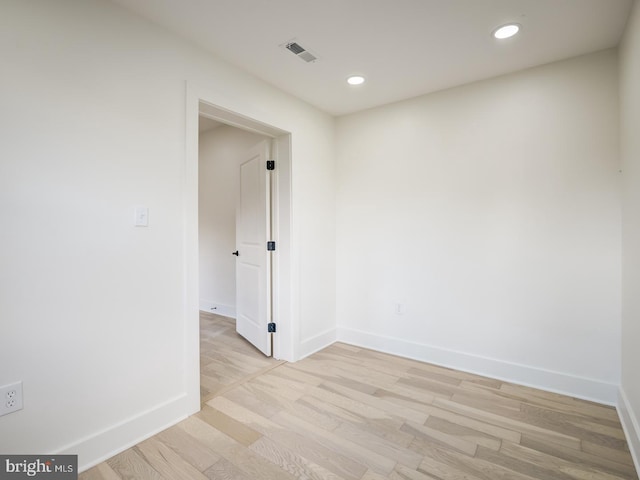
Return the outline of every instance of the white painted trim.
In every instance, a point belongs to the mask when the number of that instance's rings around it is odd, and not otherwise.
[[[143,412],[57,450],[54,454],[69,454],[78,455],[78,467],[80,473],[122,452],[148,438],[183,420],[187,417],[184,413],[188,406],[188,396],[183,394]]]
[[[206,300],[201,299],[199,306],[200,311],[220,315],[231,318],[236,318],[236,311],[235,306],[221,304]]]
[[[334,327],[301,342],[300,345],[300,359],[307,357],[329,346],[337,341],[337,331]]]
[[[640,473],[640,423],[636,414],[633,410],[622,387],[620,387],[618,391],[618,403],[617,408],[634,463],[636,471]]]
[[[199,97],[190,89],[187,81],[185,104],[185,157],[183,168],[183,266],[184,289],[183,291],[184,337],[185,359],[184,364],[185,388],[189,401],[189,415],[200,411],[200,333],[199,310],[199,241],[198,230],[199,226],[198,207],[199,104]]]
[[[292,164],[293,158],[293,139],[292,128],[275,119],[273,111],[256,110],[256,105],[241,98],[232,97],[187,80],[186,85],[186,114],[187,118],[185,174],[185,234],[184,238],[185,284],[185,308],[189,363],[186,367],[188,372],[187,390],[194,403],[199,401],[199,378],[193,378],[193,372],[199,372],[199,367],[193,367],[199,360],[199,336],[198,315],[199,305],[198,242],[198,118],[200,114],[233,126],[274,138],[277,156],[275,180],[276,211],[274,217],[274,228],[277,233],[278,249],[273,257],[275,277],[274,318],[278,326],[278,335],[275,340],[273,354],[275,358],[291,361],[295,360],[297,345],[295,312],[299,294],[299,283],[295,281],[297,258],[293,236]]]
[[[294,322],[293,309],[294,293],[298,287],[292,283],[293,274],[292,269],[294,258],[292,231],[293,224],[292,207],[292,185],[291,181],[292,167],[292,150],[291,145],[292,135],[287,134],[274,137],[272,144],[272,156],[277,160],[276,169],[277,174],[272,177],[274,191],[272,217],[273,225],[272,240],[276,241],[277,249],[272,254],[272,267],[273,285],[277,295],[273,295],[273,320],[278,326],[277,333],[274,338],[272,355],[279,360],[294,361],[295,339],[294,332],[297,328],[297,322]]]
[[[613,406],[617,403],[618,386],[596,380],[504,361],[441,348],[425,344],[421,344],[397,338],[388,337],[349,328],[338,327],[338,341],[404,357],[518,384]]]

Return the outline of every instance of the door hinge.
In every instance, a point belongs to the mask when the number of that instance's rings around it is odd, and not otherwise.
[[[274,241],[268,241],[267,244],[267,251],[275,251],[276,249],[276,242]]]
[[[272,323],[268,323],[268,333],[275,333],[276,331],[276,323],[270,322]]]
[[[267,170],[275,170],[275,161],[273,160],[267,160],[266,165]]]

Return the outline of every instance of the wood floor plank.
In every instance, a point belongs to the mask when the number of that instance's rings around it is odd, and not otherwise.
[[[569,465],[562,465],[562,460],[528,449],[505,442],[500,452],[478,447],[477,458],[519,473],[529,475],[540,480],[593,480],[597,479],[608,480],[621,480],[604,473],[591,470],[586,466],[573,464]],[[512,448],[520,448],[519,454],[513,455]]]
[[[608,456],[604,456],[592,454],[548,442],[533,435],[523,435],[521,442],[515,442],[525,447],[539,451],[568,461],[573,463],[590,465],[606,472],[614,474],[626,479],[636,480],[635,470],[632,464],[618,462]],[[627,460],[631,457],[625,455],[623,460]]]
[[[82,473],[82,478],[85,480],[123,480],[106,462],[102,462],[96,466]]]
[[[349,424],[345,423],[332,432],[343,438],[363,446],[388,458],[414,469],[422,462],[422,456],[413,451],[383,437],[363,429],[357,428]]]
[[[346,455],[331,450],[314,439],[307,436],[300,435],[293,432],[286,432],[286,433],[273,436],[268,436],[279,444],[315,464],[320,466],[326,471],[346,480],[356,480],[360,479],[367,467]]]
[[[425,458],[417,471],[434,476],[439,479],[456,480],[461,479],[468,480],[541,480],[534,476],[521,473],[504,467],[504,466],[475,457],[471,457],[455,450],[432,443],[424,442],[421,438],[416,438],[416,442],[413,447],[424,453]]]
[[[348,399],[326,392],[328,396],[323,398],[323,394],[315,395],[308,395],[300,398],[296,402],[329,416],[334,422],[334,426],[330,429],[332,430],[345,420],[354,424],[364,424],[372,422],[378,422],[384,425],[389,425],[393,428],[399,428],[403,422],[399,417],[393,417],[388,415],[384,412],[374,409],[367,409],[365,405],[363,410],[359,411],[352,401]],[[323,390],[318,391],[323,393]]]
[[[142,458],[165,478],[179,480],[206,480],[206,478],[201,472],[186,461],[178,454],[162,442],[157,437],[153,437],[133,447]]]
[[[219,460],[209,468],[203,472],[208,479],[215,480],[254,480],[251,477],[233,464],[224,458]]]
[[[158,472],[143,458],[133,449],[129,449],[107,460],[109,467],[120,476],[122,480],[134,480],[142,478],[152,480],[170,480],[170,478],[166,479]]]
[[[411,469],[403,465],[398,464],[389,476],[389,480],[441,480],[438,478],[419,471]]]
[[[170,447],[184,459],[200,471],[204,471],[221,459],[214,450],[207,445],[199,441],[179,428],[174,426],[158,434],[157,438]]]
[[[466,381],[493,388],[499,388],[503,385],[502,381],[481,376],[470,373],[455,370],[443,367],[418,362],[406,371],[410,374],[429,378],[433,378],[433,374],[442,375],[456,379],[460,382]]]
[[[325,380],[319,377],[294,368],[287,364],[282,368],[276,370],[271,374],[287,379],[305,383],[310,385],[318,386]]]
[[[251,445],[250,449],[258,453],[276,465],[278,465],[282,470],[291,474],[297,478],[303,478],[311,480],[335,480],[340,478],[335,474],[297,454],[293,450],[281,447],[278,443],[267,437],[264,437]]]
[[[400,378],[397,383],[405,386],[428,392],[436,396],[450,398],[456,393],[462,391],[457,385],[435,381],[434,379],[411,375],[407,377]]]
[[[577,449],[581,449],[581,443],[579,438],[578,438],[552,431],[533,425],[479,409],[472,406],[458,403],[454,401],[441,399],[435,399],[434,405],[450,411],[474,418],[483,422],[489,423],[503,428],[516,431],[522,434],[537,434],[545,437],[551,442]]]
[[[455,436],[468,441],[477,445],[481,445],[487,448],[497,451],[500,449],[502,443],[500,439],[471,428],[448,421],[434,416],[430,416],[425,424],[425,426],[442,432],[446,434]]]
[[[452,401],[460,404],[472,406],[479,409],[509,418],[519,419],[523,403],[516,400],[504,398],[494,395],[487,394],[486,391],[482,393],[478,391],[474,392],[465,391],[461,393],[454,393],[451,397]]]
[[[220,385],[214,390],[205,395],[203,395],[201,400],[202,404],[206,403],[209,400],[217,396],[233,390],[244,385],[251,379],[259,377],[267,373],[286,362],[282,361],[277,361],[279,362],[269,364],[258,370],[255,370],[239,379],[233,379],[233,381]],[[201,372],[201,379],[203,376]]]
[[[338,359],[355,363],[359,365],[365,365],[373,371],[380,371],[392,375],[400,377],[406,374],[407,370],[413,365],[400,363],[394,361],[390,361],[386,356],[364,356],[369,352],[365,349],[360,349],[356,351],[345,350],[344,347],[349,345],[339,343],[335,343],[318,353],[325,353],[333,355]]]
[[[410,422],[406,422],[401,429],[404,432],[410,433],[426,442],[433,442],[447,446],[470,456],[475,456],[479,444],[458,436],[447,433],[431,427]]]
[[[410,387],[396,383],[391,389],[377,389],[374,393],[375,396],[393,401],[397,399],[404,399],[412,402],[421,404],[420,409],[425,405],[431,405],[435,399],[437,395],[421,389],[420,388]],[[448,395],[444,397],[448,399]]]
[[[569,408],[573,412],[582,412],[594,418],[600,418],[620,422],[615,408],[607,405],[598,404],[590,401],[575,398],[557,393],[545,391],[531,387],[507,383],[503,383],[499,390],[515,398],[525,401],[530,401],[544,399],[557,405],[563,405]]]
[[[326,447],[337,452],[348,456],[372,470],[381,474],[388,475],[393,469],[396,462],[365,447],[351,441],[345,439],[331,432],[325,431],[286,412],[282,412],[274,417],[274,421],[276,421],[285,427],[306,436],[310,436]]]
[[[249,375],[255,374],[270,366],[282,363],[272,358],[266,357],[260,352],[255,349],[235,331],[235,320],[206,312],[200,312],[200,353],[201,375],[201,395],[204,402],[218,393],[229,388]],[[229,364],[230,368],[226,368]]]
[[[302,397],[294,401],[281,398],[276,400],[275,395],[263,395],[265,391],[264,387],[259,385],[252,385],[252,392],[264,401],[263,405],[273,401],[271,405],[275,408],[280,407],[280,411],[285,410],[292,414],[297,416],[317,425],[322,428],[329,431],[334,430],[340,423],[335,417],[323,409],[318,408],[314,408],[306,402],[300,401]]]
[[[209,424],[199,418],[192,416],[180,423],[180,427],[192,435],[214,448],[217,453],[245,474],[251,479],[270,480],[293,480],[295,477],[287,472],[283,471],[278,467],[243,445],[219,431]]]
[[[367,418],[393,422],[402,423],[401,417],[392,414],[387,411],[392,409],[388,407],[386,411],[379,408],[379,406],[371,406],[370,404],[361,402],[350,397],[342,395],[328,389],[316,387],[318,388],[311,389],[305,397],[313,397],[323,402],[327,402],[344,410],[352,413],[357,416],[366,416]]]
[[[218,430],[232,438],[244,446],[248,446],[258,440],[262,435],[252,428],[207,405],[206,404],[196,416],[211,425]]]
[[[274,389],[257,382],[250,381],[227,392],[220,396],[222,400],[226,400],[243,407],[247,410],[266,419],[271,417],[291,405],[293,401],[283,395],[279,395],[279,390]],[[215,407],[221,400],[214,398],[207,403]]]
[[[567,413],[563,413],[529,405],[523,404],[521,408],[521,419],[527,419],[532,423],[547,429],[567,434],[595,444],[610,448],[624,451],[626,448],[626,442],[622,430],[618,430],[599,424],[586,421],[584,417]]]
[[[338,342],[292,365],[264,356],[235,332],[234,320],[205,313],[201,314],[201,373],[202,411],[79,475],[80,480],[150,479],[155,480],[215,479],[252,480],[334,479],[355,480],[639,480],[617,413],[612,407],[424,363]]]
[[[518,443],[521,437],[520,433],[514,430],[505,428],[454,412],[432,405],[423,404],[419,407],[429,416],[427,422],[433,418],[446,420],[456,425],[469,428],[495,438],[512,441]],[[405,397],[394,392],[378,391],[376,395],[387,399],[392,402]],[[397,393],[403,390],[396,390]]]
[[[547,408],[559,412],[584,415],[592,421],[617,428],[621,427],[619,418],[615,408],[605,405],[599,405],[592,402],[577,399],[550,392],[546,392],[529,387],[504,383],[499,389],[493,389],[494,394],[499,395],[519,401],[525,404]],[[478,389],[483,387],[476,383],[471,383],[463,382],[463,386],[468,389]]]
[[[485,478],[487,477],[477,476],[469,473],[459,468],[455,465],[450,463],[444,462],[431,458],[426,458],[418,468],[417,471],[429,477],[433,477],[439,480],[489,480]]]
[[[365,362],[359,361],[355,361],[353,358],[347,359],[330,355],[326,355],[319,351],[317,356],[306,359],[308,364],[312,362],[322,370],[328,367],[337,371],[342,375],[348,378],[365,383],[378,386],[386,386],[393,385],[397,380],[398,376],[394,373],[388,373],[379,368],[374,370]]]
[[[364,393],[370,393],[377,388],[386,387],[396,382],[396,380],[389,376],[382,378],[376,378],[376,376],[366,375],[363,372],[359,374],[345,368],[340,368],[330,363],[326,364],[323,362],[306,359],[292,365],[292,368],[308,373],[323,379],[331,381],[338,384],[349,385],[354,389],[360,390]]]
[[[398,378],[409,375],[406,372],[407,368],[394,365],[390,365],[384,361],[371,359],[364,360],[354,353],[350,352],[346,354],[343,352],[336,352],[331,350],[332,346],[317,353],[314,358],[321,361],[327,359],[342,366],[350,366],[361,368],[365,368],[372,374],[380,373],[393,377]]]
[[[361,351],[362,350],[361,348],[354,345],[351,345],[343,343],[337,342],[327,347],[327,349],[338,350],[348,352],[353,352],[357,353]]]
[[[276,390],[288,399],[294,401],[301,397],[307,392],[316,387],[314,386],[305,384],[301,382],[288,379],[275,375],[271,375],[267,374],[256,380],[255,384],[263,386],[266,389]]]
[[[501,448],[499,453],[522,462],[529,464],[527,468],[532,469],[532,466],[544,465],[549,469],[553,471],[556,476],[558,471],[571,478],[585,479],[620,480],[624,478],[616,474],[608,473],[598,468],[585,463],[578,464],[566,460],[559,457],[542,452],[509,442],[505,442]],[[487,451],[483,449],[480,455],[484,455]]]
[[[624,464],[632,466],[633,464],[633,460],[629,452],[628,447],[620,449],[616,448],[611,448],[585,440],[581,441],[581,449],[586,453],[606,458]]]
[[[313,439],[288,430],[255,412],[247,409],[225,397],[218,397],[209,403],[217,409],[238,421],[242,422],[300,456],[343,478],[356,480],[360,478],[366,469],[361,465],[345,456],[328,449],[317,442]]]
[[[262,390],[249,383],[246,383],[224,393],[224,397],[250,410],[258,412],[265,418],[269,418],[282,410],[282,400],[283,399]]]
[[[360,414],[345,410],[328,402],[324,402],[313,397],[303,397],[296,403],[302,403],[321,412],[332,416],[338,424],[342,423],[346,423],[375,434],[381,438],[389,440],[402,447],[407,447],[413,440],[413,436],[399,430],[404,423],[400,417],[387,417],[381,418],[377,416],[372,418],[364,414]]]
[[[207,405],[211,407],[214,411],[218,412],[238,424],[241,424],[253,431],[260,434],[254,441],[261,436],[280,429],[279,425],[268,418],[261,415],[260,411],[256,411],[250,410],[224,396],[220,396],[209,401]]]
[[[365,404],[393,415],[402,417],[418,423],[424,423],[429,416],[418,409],[407,407],[402,407],[375,396],[366,394],[332,382],[325,382],[320,386],[331,392],[336,393],[342,396],[356,401],[362,404]]]
[[[370,471],[372,470],[367,470],[367,471],[361,478],[361,480],[387,480],[389,477],[381,475],[375,472]]]

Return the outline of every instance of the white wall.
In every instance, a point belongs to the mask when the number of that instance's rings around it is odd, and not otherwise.
[[[640,377],[638,373],[640,361],[640,134],[640,4],[636,0],[620,50],[620,94],[621,116],[621,151],[623,175],[622,190],[622,339],[622,376],[620,400],[620,409],[637,469],[640,471]]]
[[[296,328],[293,360],[335,339],[336,291],[342,337],[399,353],[453,363],[554,388],[556,379],[569,390],[606,395],[619,378],[619,257],[617,174],[616,58],[612,51],[584,57],[350,116],[339,120],[339,171],[334,162],[334,119],[224,63],[204,51],[104,0],[1,0],[0,53],[4,75],[0,75],[0,323],[0,384],[23,380],[25,409],[0,418],[0,452],[79,452],[81,466],[87,466],[190,413],[185,366],[192,354],[185,314],[185,190],[185,83],[201,85],[218,95],[224,108],[267,120],[292,134],[292,308]],[[625,374],[622,385],[637,413],[639,394],[629,366],[634,365],[633,282],[626,281]],[[133,206],[146,205],[150,210],[149,228],[133,228]],[[627,227],[625,262],[635,261],[635,240]],[[338,209],[339,229],[336,236],[334,182],[339,173]],[[627,160],[637,157],[636,141],[627,136]],[[627,79],[637,79],[637,63],[629,59]],[[393,314],[393,303],[404,304],[404,315]],[[336,290],[336,237],[339,250]],[[637,56],[636,39],[628,51]]]
[[[620,266],[617,62],[616,51],[605,51],[342,117],[337,122],[338,174],[337,207],[337,311],[340,340],[614,404],[620,373]]]
[[[0,452],[61,452],[80,453],[80,465],[85,467],[186,416],[198,401],[188,389],[191,360],[196,353],[185,306],[185,139],[186,83],[203,85],[225,100],[225,108],[247,114],[264,112],[279,125],[285,125],[292,134],[293,231],[295,286],[292,292],[299,335],[295,337],[298,356],[305,341],[335,325],[335,264],[333,118],[231,67],[189,43],[107,1],[97,0],[1,0],[0,151],[0,262],[0,384],[23,380],[25,410],[0,418]],[[134,205],[146,205],[150,210],[149,228],[133,227]]]
[[[235,221],[239,184],[239,164],[248,150],[266,137],[232,127],[224,125],[199,134],[199,260],[200,306],[201,310],[235,317],[235,257],[230,254],[236,250],[235,233]]]

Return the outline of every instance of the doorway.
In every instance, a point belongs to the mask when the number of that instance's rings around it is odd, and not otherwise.
[[[199,127],[199,268],[200,310],[229,317],[235,320],[236,331],[266,356],[272,356],[272,334],[267,331],[272,318],[272,296],[271,259],[273,252],[267,250],[267,242],[271,241],[271,221],[272,213],[271,198],[272,170],[267,170],[267,161],[271,159],[271,138],[214,121],[200,115]]]
[[[198,162],[198,117],[203,116],[225,125],[271,138],[274,157],[276,162],[272,188],[273,202],[272,237],[277,246],[273,256],[272,279],[274,293],[272,308],[277,331],[273,338],[273,355],[275,359],[290,360],[294,358],[294,337],[292,286],[291,206],[291,134],[287,131],[214,105],[211,99],[215,98],[215,94],[209,94],[187,87],[187,96],[185,186],[184,211],[185,215],[185,278],[186,360],[185,369],[187,397],[192,413],[200,409],[200,382],[199,333],[200,299],[198,213],[198,185],[199,181]]]
[[[200,116],[199,123],[198,217],[199,231],[199,306],[201,311],[236,319],[236,264],[240,258],[232,254],[239,249],[236,237],[237,219],[237,206],[240,182],[240,165],[245,154],[268,137],[243,130]]]

